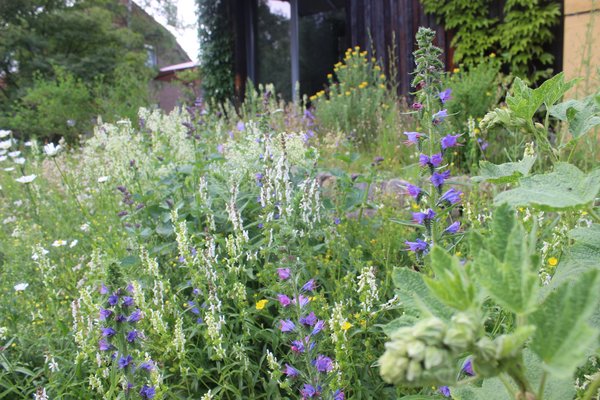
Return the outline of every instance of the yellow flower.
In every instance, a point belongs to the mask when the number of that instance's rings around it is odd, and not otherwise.
[[[327,77],[328,79],[332,79],[332,74],[330,73],[326,75],[328,76]]]
[[[382,69],[377,65],[373,68],[377,71],[380,71]]]
[[[413,204],[411,206],[413,210],[419,210],[419,205],[415,203],[411,203]]]
[[[313,101],[317,99],[317,96],[313,95],[314,96],[310,96],[309,98],[312,102]]]
[[[496,56],[496,54],[494,53],[492,53],[488,56],[491,58],[495,58]]]
[[[378,86],[382,89],[385,89],[387,87],[383,84],[381,84]]]
[[[346,331],[350,329],[353,325],[347,321],[346,321],[342,324],[341,329],[345,331]]]
[[[457,257],[459,257],[463,254],[460,252],[456,252],[455,255]]]
[[[360,49],[360,46],[355,46],[354,50],[355,49],[357,51],[361,50]]]
[[[453,72],[456,73],[460,72],[460,69],[459,68],[455,68],[454,67]]]
[[[346,91],[345,94],[346,96],[350,96],[351,92],[350,91]]]
[[[548,264],[553,267],[557,265],[558,263],[558,259],[556,257],[552,257],[548,259]]]
[[[379,77],[380,79],[385,80],[386,78],[385,74],[381,74]]]
[[[481,132],[479,128],[475,128],[474,131],[475,134],[479,134]]]
[[[267,299],[263,299],[256,302],[256,306],[255,306],[257,310],[261,310],[265,308],[265,307],[268,302],[268,300]]]

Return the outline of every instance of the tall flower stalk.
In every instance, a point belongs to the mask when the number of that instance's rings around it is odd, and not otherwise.
[[[415,93],[415,102],[412,107],[417,113],[422,132],[405,132],[407,139],[405,143],[416,147],[423,176],[428,176],[428,181],[424,186],[408,185],[407,192],[415,199],[419,212],[413,212],[413,222],[423,227],[425,231],[422,237],[413,242],[407,241],[408,250],[420,256],[427,253],[431,247],[439,242],[443,236],[456,234],[460,228],[460,223],[452,220],[449,210],[460,202],[462,193],[452,188],[444,192],[446,180],[451,176],[444,156],[449,148],[459,146],[460,133],[455,135],[446,131],[445,119],[448,115],[444,105],[451,96],[450,89],[442,90],[443,64],[440,58],[442,50],[432,44],[436,33],[428,28],[420,28],[416,37],[419,48],[414,53],[416,64],[412,85],[417,89]]]

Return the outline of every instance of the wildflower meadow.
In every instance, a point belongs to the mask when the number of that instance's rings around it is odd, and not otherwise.
[[[565,98],[574,83],[558,73],[537,86],[499,70],[495,54],[473,69],[446,73],[431,29],[419,29],[412,85],[416,90],[408,101],[397,97],[393,78],[364,50],[352,47],[328,77],[328,88],[293,103],[283,101],[271,86],[248,87],[245,102],[236,107],[203,99],[169,113],[149,108],[140,108],[137,120],[98,121],[89,135],[51,142],[0,129],[0,399],[321,399],[592,400],[600,396],[600,176],[599,159],[600,91],[586,98]]]

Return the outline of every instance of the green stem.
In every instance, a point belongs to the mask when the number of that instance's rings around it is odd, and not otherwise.
[[[516,392],[505,375],[506,374],[501,374],[497,376],[503,384],[510,395],[512,399],[516,398],[517,393]]]
[[[593,206],[590,206],[588,210],[588,211],[590,215],[596,222],[600,223],[600,217],[599,215],[595,213],[594,208]]]
[[[596,377],[589,385],[582,399],[583,400],[592,400],[592,396],[593,396],[598,393],[598,389],[600,389],[600,372]]]
[[[544,371],[541,378],[540,384],[538,389],[537,400],[541,400],[543,399],[545,384],[546,383],[547,373]]]

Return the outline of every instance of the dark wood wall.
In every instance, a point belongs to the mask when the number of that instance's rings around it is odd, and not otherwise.
[[[346,0],[347,30],[350,42],[349,47],[360,46],[363,50],[374,51],[376,56],[384,66],[389,75],[391,62],[398,73],[399,94],[408,94],[411,90],[410,84],[411,78],[410,74],[414,67],[414,58],[412,53],[415,49],[415,35],[420,26],[429,27],[437,32],[436,45],[444,50],[445,61],[447,68],[451,68],[452,52],[450,45],[451,37],[435,21],[434,17],[425,14],[419,0]]]

